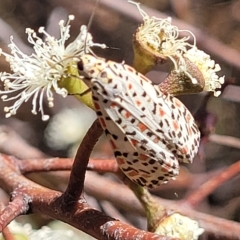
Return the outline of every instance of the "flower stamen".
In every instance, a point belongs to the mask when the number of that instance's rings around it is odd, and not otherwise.
[[[4,101],[18,100],[9,107],[5,107],[6,117],[9,117],[16,114],[17,110],[23,103],[28,101],[32,96],[32,113],[35,114],[40,111],[43,121],[48,120],[49,116],[44,114],[43,105],[44,96],[46,96],[49,108],[54,106],[54,100],[53,93],[55,92],[63,97],[66,97],[68,93],[66,89],[58,86],[59,80],[66,78],[69,67],[77,62],[80,56],[86,53],[93,53],[91,47],[95,46],[105,48],[106,46],[102,44],[93,43],[91,34],[87,30],[87,26],[81,26],[79,34],[75,40],[66,46],[66,42],[70,36],[70,22],[74,19],[74,15],[70,15],[66,23],[62,20],[59,22],[60,32],[60,38],[57,39],[47,33],[43,27],[39,28],[38,32],[44,35],[45,39],[44,41],[38,37],[35,31],[29,28],[25,29],[28,36],[28,42],[33,45],[34,52],[29,56],[22,52],[13,41],[13,37],[11,37],[9,47],[11,50],[11,54],[5,53],[0,48],[0,55],[5,56],[7,62],[9,62],[12,73],[0,72],[0,78],[3,83],[4,81],[4,90],[0,92],[0,94],[3,94],[1,99]],[[9,97],[10,93],[17,93],[14,97]],[[39,108],[37,111],[37,104]]]
[[[139,12],[143,18],[143,23],[139,27],[136,34],[135,39],[137,46],[141,46],[143,53],[147,52],[146,56],[149,54],[160,57],[165,60],[167,58],[172,61],[174,74],[179,74],[179,78],[183,75],[191,80],[193,85],[206,85],[202,89],[206,91],[212,91],[215,96],[219,96],[221,92],[218,90],[224,82],[224,77],[218,77],[216,73],[221,70],[220,66],[211,60],[210,56],[196,47],[196,37],[190,30],[179,30],[177,26],[172,25],[170,17],[163,18],[150,17],[140,8],[140,4],[132,1],[127,1],[137,6]],[[196,74],[194,78],[189,68],[188,60],[198,68],[194,69],[200,72]],[[193,38],[193,44],[188,43],[190,38]],[[180,37],[180,33],[184,33],[188,36]],[[156,62],[155,57],[152,62]],[[200,79],[196,78],[197,75]]]

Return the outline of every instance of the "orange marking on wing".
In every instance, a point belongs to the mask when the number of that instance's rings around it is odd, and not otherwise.
[[[132,83],[128,84],[128,89],[131,90],[132,88],[132,84],[130,84]]]
[[[95,109],[98,110],[100,109],[100,107],[98,103],[96,102],[94,102]]]
[[[181,102],[176,98],[174,98],[174,104],[179,108],[183,107],[182,106]]]
[[[140,75],[140,78],[145,81],[149,81],[150,80],[143,75]]]
[[[162,117],[166,114],[164,110],[162,109],[159,110],[159,115]]]
[[[192,128],[190,127],[188,127],[188,132],[189,136],[192,136],[193,134]]]
[[[188,148],[186,147],[184,147],[180,149],[180,152],[183,154],[187,154],[188,152]]]
[[[163,172],[169,172],[171,169],[171,167],[167,166],[162,166],[161,169]]]
[[[133,139],[131,139],[131,142],[133,146],[136,146],[138,142],[137,140]]]
[[[147,173],[143,174],[141,172],[141,176],[145,178],[149,178],[150,176],[150,174],[145,174]]]
[[[137,125],[141,132],[143,132],[147,129],[146,125],[142,124],[144,123],[139,122]]]
[[[177,121],[173,121],[173,126],[175,131],[177,131],[179,129],[179,125]]]
[[[141,160],[145,161],[149,159],[149,157],[148,156],[144,154],[140,154],[139,156],[139,160]]]
[[[142,102],[138,100],[136,102],[137,106],[140,106]]]
[[[132,72],[136,72],[135,71],[132,67],[125,65],[128,71]]]
[[[136,171],[134,170],[133,170],[129,172],[128,175],[129,176],[136,176],[140,174]]]
[[[159,143],[160,139],[157,137],[152,141],[155,143]]]
[[[190,114],[188,113],[186,116],[186,121],[189,123],[190,122],[192,118]]]
[[[114,141],[112,140],[109,141],[111,145],[114,150],[118,148],[117,147]]]
[[[125,159],[120,157],[116,159],[118,160],[117,161],[119,165],[123,165],[125,163]]]
[[[112,102],[110,106],[112,107],[110,108],[115,108],[117,106],[116,103]]]
[[[128,118],[132,116],[128,111],[127,112],[126,110],[125,117]]]
[[[106,128],[106,124],[104,119],[100,117],[99,118],[100,122],[102,127],[105,129]]]

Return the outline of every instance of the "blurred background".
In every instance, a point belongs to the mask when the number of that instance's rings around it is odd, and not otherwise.
[[[202,141],[199,154],[191,166],[184,166],[181,174],[178,180],[158,188],[153,193],[164,198],[177,200],[182,198],[219,171],[232,164],[240,159],[240,103],[240,74],[240,0],[180,0],[142,0],[143,9],[150,15],[162,18],[170,15],[173,19],[173,23],[181,29],[191,30],[197,37],[197,46],[209,54],[221,66],[222,70],[219,75],[225,75],[226,82],[223,87],[223,94],[216,99],[212,94],[203,93],[195,95],[181,96],[180,98],[194,115],[202,134]],[[95,118],[95,113],[70,96],[65,99],[55,96],[55,107],[50,109],[46,105],[45,110],[51,117],[49,121],[43,122],[40,115],[35,116],[31,114],[31,102],[25,103],[18,111],[16,116],[6,119],[3,110],[6,103],[0,102],[0,152],[6,152],[1,137],[7,131],[14,131],[31,145],[48,155],[62,157],[73,156],[80,141]],[[91,0],[24,0],[0,0],[0,48],[8,53],[9,36],[14,35],[14,41],[24,53],[30,54],[32,50],[24,30],[29,27],[37,31],[40,26],[45,26],[48,33],[57,37],[59,36],[59,20],[66,19],[69,14],[75,15],[75,19],[71,24],[71,37],[69,41],[77,36],[81,25],[88,25],[95,3]],[[107,44],[108,49],[95,51],[99,56],[119,62],[125,61],[130,66],[133,58],[132,43],[132,37],[142,19],[136,7],[125,0],[101,0],[95,12],[90,28],[94,42]],[[240,192],[239,183],[240,177],[238,176],[223,185],[209,196],[198,208],[201,211],[240,222]],[[146,76],[155,82],[161,82],[169,71],[170,64],[165,64],[155,69]],[[112,157],[112,152],[104,136],[96,147],[94,156],[105,158]],[[135,216],[118,209],[135,226],[144,228],[145,224],[143,219],[136,220]],[[95,207],[107,212],[109,206],[93,199]],[[0,57],[0,71],[10,71],[3,57]],[[60,187],[54,185],[57,181],[50,186],[57,188],[64,188],[64,184]]]

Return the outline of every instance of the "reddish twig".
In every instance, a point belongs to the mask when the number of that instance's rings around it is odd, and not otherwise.
[[[5,227],[3,231],[2,232],[2,233],[4,240],[15,240],[14,236],[13,235],[10,231],[8,227]]]
[[[0,231],[1,231],[13,220],[18,216],[22,214],[26,214],[29,209],[29,204],[31,201],[31,199],[26,195],[22,194],[18,194],[17,192],[17,194],[13,199],[6,207],[1,213],[0,224]]]
[[[140,186],[139,186],[133,182],[119,169],[117,173],[118,177],[131,189],[143,207],[147,217],[148,229],[149,231],[154,232],[162,219],[168,216],[170,212],[158,202],[156,200],[149,192],[148,190]]]
[[[132,191],[125,186],[114,182],[110,180],[89,171],[86,176],[85,183],[85,189],[86,193],[100,200],[106,200],[113,203],[113,204],[121,209],[145,216],[145,213],[141,205],[138,200],[134,195]],[[171,209],[198,221],[201,227],[205,229],[208,232],[213,234],[217,237],[221,237],[225,239],[232,239],[230,240],[240,239],[240,223],[235,222],[213,216],[203,213],[201,213],[182,205],[172,201],[159,198],[154,198],[157,202],[168,209]]]
[[[126,223],[130,225],[131,225],[131,223],[127,218],[123,216],[119,210],[114,206],[113,205],[113,204],[107,201],[100,201],[101,208],[102,208],[104,213],[110,216],[115,216],[113,217],[121,221],[122,222]]]
[[[10,228],[6,227],[2,230],[2,235],[4,239],[5,240],[15,240],[14,236],[13,235],[9,229]],[[5,208],[4,204],[2,202],[0,205],[1,210]],[[3,214],[2,210],[1,212],[1,216]],[[1,222],[3,220],[1,219],[0,219]]]
[[[141,206],[130,190],[118,184],[113,184],[109,181],[107,181],[103,177],[91,176],[91,179],[86,179],[85,189],[87,193],[99,199],[107,200],[114,203],[122,208],[132,212],[141,212],[144,216],[144,212],[141,207]],[[202,227],[206,229],[206,231],[214,233],[216,235],[227,237],[229,237],[232,239],[238,239],[237,236],[240,236],[240,232],[239,231],[240,227],[237,223],[222,219],[214,217],[194,211],[190,209],[186,209],[184,206],[178,205],[177,211],[199,221]],[[162,200],[161,198],[161,204],[169,208],[174,205],[171,201]],[[16,181],[10,182],[16,187],[23,180],[13,177]],[[11,158],[7,157],[8,161],[13,164],[11,166],[17,166],[17,164],[11,156]],[[51,196],[51,194],[47,192],[46,196]],[[93,168],[97,169],[93,165],[89,168]],[[7,184],[11,180],[6,180]],[[47,170],[47,165],[43,164],[46,168]],[[37,197],[41,196],[40,192]],[[19,171],[18,168],[14,170]],[[2,184],[0,179],[0,183],[2,187]],[[105,160],[98,162],[104,162]],[[8,169],[4,169],[5,172]],[[48,162],[50,160],[45,160]],[[111,166],[111,162],[109,161],[109,162]],[[11,189],[8,190],[11,192]],[[47,201],[47,197],[45,200]],[[94,163],[95,161],[91,162]]]
[[[77,153],[75,157],[70,176],[70,178],[68,186],[62,197],[63,199],[62,201],[68,205],[77,201],[82,193],[84,185],[85,175],[90,155],[92,152],[94,146],[98,140],[98,139],[102,134],[103,131],[98,120],[95,120],[94,122],[88,131],[78,149]]]
[[[240,149],[240,139],[235,137],[223,135],[213,134],[212,133],[209,137],[209,141],[214,142],[214,143],[226,146],[235,148]]]
[[[42,158],[46,157],[46,155],[38,149],[31,146],[20,136],[14,131],[10,128],[6,126],[1,126],[0,129],[0,152],[3,153],[15,156],[21,159],[26,158]]]
[[[235,176],[240,173],[240,161],[237,162],[221,172],[222,173],[219,173],[215,176],[199,187],[196,191],[192,192],[189,196],[182,201],[182,204],[192,207],[194,207],[197,205],[217,188],[222,185],[222,184]]]
[[[59,200],[60,193],[48,190],[44,188],[39,189],[39,185],[34,185],[33,181],[29,186],[17,175],[20,175],[20,169],[17,168],[18,165],[17,160],[12,157],[3,157],[5,161],[0,160],[0,169],[1,173],[0,180],[0,184],[8,193],[12,192],[14,188],[18,188],[19,184],[24,185],[26,191],[29,187],[29,193],[25,196],[30,196],[34,200],[30,206],[34,206],[31,211],[45,214],[49,216],[66,222],[90,234],[98,235],[100,233],[98,232],[94,234],[94,230],[90,227],[86,228],[83,226],[78,225],[79,220],[71,217],[73,213],[59,206],[61,203]],[[145,214],[137,199],[133,195],[131,191],[125,187],[118,184],[113,184],[108,179],[107,181],[102,177],[92,175],[90,180],[86,178],[85,188],[86,192],[98,199],[107,200],[122,208],[130,211]],[[240,233],[240,225],[237,223],[194,211],[179,204],[175,210],[183,214],[199,221],[202,227],[207,231],[214,234],[216,236],[226,237],[232,239],[239,239]],[[77,216],[80,218],[85,216],[80,214],[85,210],[84,205],[87,209],[91,208],[83,202],[81,206],[79,206],[79,201],[74,208],[75,210],[80,207],[80,212]],[[161,204],[169,208],[174,205],[171,201],[161,200]],[[9,169],[1,164],[3,162],[11,164],[11,170],[15,172],[9,172]],[[97,168],[98,162],[94,168],[94,160],[89,168],[96,170],[98,168],[102,168],[101,164]],[[102,216],[96,212],[94,216],[95,219]],[[43,168],[48,169],[48,165],[42,164]],[[10,178],[2,179],[3,176],[10,176]],[[51,204],[53,201],[56,205],[56,208]],[[23,165],[21,165],[21,170],[24,170]],[[26,155],[29,148],[26,148]],[[51,159],[50,162],[58,159]],[[89,220],[92,225],[94,223],[90,220]],[[25,151],[24,147],[21,151]],[[48,164],[50,160],[46,160]],[[74,224],[74,220],[76,220],[75,226]],[[50,211],[57,211],[54,213]],[[69,160],[69,166],[71,160]],[[109,163],[111,167],[111,162],[109,162]],[[99,162],[104,162],[104,160]],[[21,161],[19,161],[20,165]],[[58,201],[54,200],[58,199]]]
[[[126,224],[121,224],[121,231],[116,232],[116,229],[119,229],[118,222],[109,222],[102,227],[103,232],[107,234],[105,234],[106,239],[109,239],[109,232],[111,232],[111,236],[116,236],[116,239],[122,240],[123,239],[131,239],[151,240],[161,240],[159,239],[166,240],[171,240],[169,239],[175,240],[173,239],[177,240],[176,238],[166,237],[155,234],[153,234],[149,235],[149,233],[135,229]],[[104,231],[107,230],[106,232]]]
[[[90,207],[82,197],[77,201],[72,209],[64,208],[65,204],[62,200],[60,192],[54,191],[43,187],[22,176],[15,161],[8,157],[0,154],[0,186],[9,194],[13,191],[13,199],[16,199],[11,208],[8,205],[3,213],[0,218],[1,220],[0,225],[1,229],[9,223],[9,221],[13,219],[14,211],[16,208],[15,217],[21,213],[40,213],[67,223],[85,232],[98,239],[107,239],[111,240],[122,239],[137,239],[135,238],[144,239],[173,240],[173,238],[165,237],[139,230],[128,225],[120,222]],[[20,206],[24,206],[23,211],[20,211]],[[25,197],[21,199],[22,195]],[[11,209],[11,211],[6,210],[7,209]],[[27,204],[29,208],[26,208]],[[10,214],[7,216],[7,212]]]
[[[22,174],[25,174],[35,172],[55,171],[58,171],[71,170],[73,162],[73,159],[71,158],[48,158],[44,159],[28,159],[22,160],[18,163],[19,165],[19,169],[20,169]]]
[[[19,162],[19,167],[21,171],[22,174],[25,174],[35,172],[55,171],[59,171],[72,170],[73,160],[72,158],[46,158],[44,159],[25,159],[20,161],[22,162]],[[118,171],[118,167],[117,163],[115,159],[89,159],[88,165],[87,166],[87,170],[90,170],[100,172],[104,172],[102,173],[109,172],[115,173]]]
[[[86,192],[98,199],[107,200],[122,208],[130,211],[144,214],[140,204],[131,191],[125,187],[118,184],[114,184],[100,176],[91,175],[90,180],[87,176],[85,187]],[[176,210],[180,212],[185,215],[197,220],[201,223],[201,227],[205,228],[207,232],[211,232],[215,235],[221,236],[228,237],[232,239],[238,239],[237,235],[240,236],[240,228],[239,224],[234,222],[210,216],[210,215],[200,213],[193,210],[184,208],[185,207],[179,205]],[[39,207],[34,207],[37,209],[31,210],[34,212],[40,212],[49,216],[65,221],[74,226],[72,222],[75,219],[69,222],[69,218],[70,214],[65,210],[66,215],[68,213],[68,217],[60,217],[53,214],[48,214],[49,209],[44,206],[47,204],[55,199],[60,195],[55,192],[44,191],[40,190],[35,191],[33,187],[34,183],[29,184],[29,190],[31,194],[37,193],[32,199],[39,198],[38,202],[36,206],[39,204],[43,204],[42,208],[39,211]],[[5,162],[9,162],[11,165],[11,171],[15,170],[18,174],[16,175],[8,171],[8,168],[0,165],[0,170],[3,174],[0,177],[5,176],[12,176],[4,180],[0,179],[0,185],[9,193],[21,183],[25,186],[27,190],[27,186],[21,178],[17,177],[20,171],[16,166],[18,165],[14,159],[15,158],[4,157],[4,161],[0,161],[0,163]],[[169,208],[174,205],[171,201],[161,200],[161,204]],[[78,228],[84,231],[81,226],[75,226]],[[63,210],[61,208],[55,211],[58,212]],[[31,204],[33,207],[36,203],[36,199],[34,202],[35,204]],[[10,182],[12,187],[8,187]],[[96,218],[99,216],[96,214]],[[78,208],[76,206],[74,209]],[[88,232],[89,234],[88,230],[84,229]]]
[[[71,170],[73,162],[73,158],[47,158],[45,159],[25,159],[18,163],[22,174],[26,174],[35,172],[63,171]],[[87,170],[95,171],[101,173],[117,173],[119,169],[117,163],[115,159],[99,159],[93,158],[95,159],[89,159],[89,164],[88,162]],[[187,188],[192,181],[193,177],[190,172],[183,168],[181,168],[180,174],[175,181],[171,181],[165,185],[161,185],[158,189],[152,190],[157,192],[159,189],[163,190],[176,188],[179,189],[183,189]],[[202,180],[209,178],[212,174],[200,174],[196,177]],[[18,159],[15,160],[18,161]]]
[[[98,172],[102,172],[104,173],[106,172],[117,173],[119,169],[118,166],[118,165],[115,159],[101,160],[103,159],[90,159],[87,169],[90,170]]]

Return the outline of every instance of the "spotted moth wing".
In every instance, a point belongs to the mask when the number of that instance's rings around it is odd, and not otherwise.
[[[120,167],[127,176],[135,182],[143,186],[154,187],[164,182],[177,175],[179,170],[179,165],[178,161],[191,162],[197,151],[199,140],[199,132],[192,116],[185,106],[178,100],[166,93],[162,93],[158,88],[154,86],[150,80],[127,65],[94,58],[96,59],[83,59],[84,71],[88,74],[91,79],[91,86],[93,93],[93,98],[97,114],[103,128],[106,134],[109,139]]]

